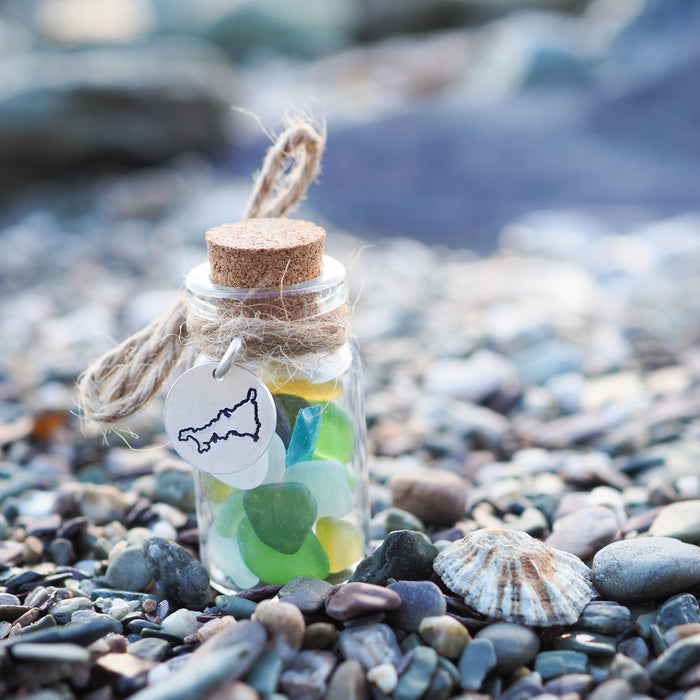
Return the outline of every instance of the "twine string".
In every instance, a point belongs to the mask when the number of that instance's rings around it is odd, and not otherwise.
[[[190,343],[200,348],[208,343],[216,352],[212,357],[225,353],[216,369],[222,377],[233,362],[253,353],[264,357],[263,346],[282,341],[282,351],[293,355],[316,349],[317,343],[308,334],[310,320],[303,319],[296,331],[283,321],[257,317],[213,321],[209,328],[195,327],[188,315],[183,295],[179,294],[175,302],[163,315],[91,363],[78,379],[78,402],[83,420],[109,430],[140,411],[160,390],[181,358],[185,346]],[[268,150],[243,218],[281,217],[304,197],[309,185],[318,173],[325,144],[325,130],[307,121],[296,119],[288,122],[288,126]],[[330,323],[329,347],[334,347],[340,336],[347,338],[347,321]],[[283,166],[291,157],[292,163],[287,171]]]

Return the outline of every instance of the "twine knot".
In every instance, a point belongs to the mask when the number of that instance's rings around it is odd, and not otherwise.
[[[316,351],[323,343],[320,335],[311,332],[310,321],[301,319],[293,329],[282,319],[237,316],[212,322],[205,327],[195,324],[188,314],[184,297],[181,292],[166,313],[91,363],[78,380],[78,401],[83,419],[109,430],[141,410],[160,390],[181,358],[184,348],[190,343],[216,357],[224,352],[234,337],[242,337],[248,360],[252,352],[263,358],[271,345],[280,344],[290,355]],[[288,126],[267,151],[261,171],[257,174],[251,196],[243,218],[282,217],[305,196],[308,187],[319,171],[326,138],[325,130],[305,120],[288,120]],[[347,339],[348,329],[345,308],[342,312],[315,320],[315,329],[323,334],[330,348],[340,347]]]

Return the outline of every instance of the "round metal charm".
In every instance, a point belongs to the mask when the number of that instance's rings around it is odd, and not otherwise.
[[[178,378],[167,395],[164,411],[164,427],[174,449],[183,459],[196,468],[212,474],[231,474],[244,470],[257,461],[265,452],[276,430],[276,410],[274,400],[269,390],[257,376],[237,365],[231,366],[219,380],[213,375],[218,363],[208,363],[193,367]]]

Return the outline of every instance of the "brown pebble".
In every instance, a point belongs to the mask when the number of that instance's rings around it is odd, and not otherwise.
[[[218,689],[207,695],[206,700],[260,700],[260,694],[251,686],[241,681],[234,681],[223,685],[218,688]]]
[[[158,603],[158,601],[152,598],[147,598],[149,599],[144,600],[142,604],[142,610],[146,613],[155,613]]]
[[[327,614],[334,619],[342,621],[379,612],[383,612],[396,609],[401,605],[401,598],[395,591],[373,584],[361,582],[352,582],[344,584],[339,584],[333,587],[327,595],[325,604]]]
[[[366,700],[369,696],[364,670],[359,662],[353,659],[342,662],[336,669],[331,678],[324,696],[324,700]]]
[[[459,520],[464,516],[467,494],[467,483],[463,478],[449,471],[438,469],[426,469],[400,474],[393,474],[388,483],[392,494],[394,506],[410,512],[426,523],[449,525]]]
[[[41,560],[41,558],[44,554],[44,543],[37,537],[30,535],[24,540],[24,548],[22,551],[22,556],[27,564],[38,564]]]
[[[263,625],[268,633],[268,648],[276,653],[286,661],[291,660],[301,648],[305,631],[305,622],[301,612],[294,604],[276,601],[266,600],[258,604],[251,619]]]
[[[337,631],[335,627],[332,623],[324,622],[316,622],[307,626],[304,636],[302,646],[305,649],[327,649],[333,644],[337,637]]]
[[[687,623],[674,626],[665,633],[665,639],[669,646],[680,640],[700,633],[700,622],[693,622],[691,623]]]
[[[593,506],[576,511],[557,520],[553,524],[553,530],[551,534],[545,541],[547,545],[573,554],[584,560],[592,556],[605,546],[617,539],[619,530],[616,514],[610,509],[603,506]]]

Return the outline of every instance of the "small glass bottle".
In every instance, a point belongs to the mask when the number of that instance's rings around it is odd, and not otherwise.
[[[195,364],[219,361],[232,338],[227,336],[224,342],[205,330],[228,316],[241,321],[239,338],[246,350],[233,361],[254,374],[272,393],[276,415],[276,430],[263,456],[244,470],[225,475],[196,470],[197,513],[202,561],[209,570],[213,588],[228,593],[267,583],[282,584],[300,575],[342,581],[366,553],[369,515],[365,423],[359,355],[347,332],[347,291],[344,266],[323,253],[324,230],[308,222],[284,219],[252,219],[215,228],[206,234],[210,260],[191,271],[185,284],[190,336],[195,340]]]

